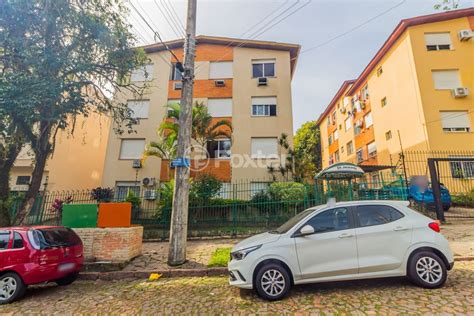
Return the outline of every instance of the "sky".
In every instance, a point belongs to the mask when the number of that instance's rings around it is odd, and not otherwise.
[[[440,12],[434,9],[434,5],[442,0],[252,0],[197,0],[197,35],[205,35],[255,39],[298,44],[302,46],[292,84],[293,124],[295,132],[304,122],[317,119],[337,91],[344,80],[355,79],[370,61],[401,19]],[[170,25],[185,24],[186,8],[187,2],[179,0],[129,0],[148,22],[153,29],[159,32],[164,40],[176,39],[179,31],[175,25],[175,31]],[[153,43],[152,31],[132,8],[129,20],[141,43]],[[173,24],[169,17],[169,24],[162,14],[174,10],[180,20]],[[474,0],[459,0],[459,8],[474,7]],[[270,28],[260,35],[257,30]],[[281,20],[277,25],[271,25]],[[313,47],[317,48],[304,52]]]

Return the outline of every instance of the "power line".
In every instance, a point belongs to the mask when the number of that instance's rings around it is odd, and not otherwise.
[[[183,31],[184,29],[185,31],[185,28],[175,9],[171,1],[172,0],[169,0],[169,4],[179,24]],[[184,33],[185,35],[185,32]]]
[[[175,59],[178,65],[181,65],[181,63],[177,57],[174,53],[162,39],[161,36],[158,31],[154,30],[152,26],[149,23],[143,16],[140,12],[133,4],[131,1],[131,0],[128,1],[128,2],[139,16],[151,30],[156,37],[158,38],[161,43],[171,54]],[[180,66],[181,68],[183,67],[181,66]]]
[[[165,19],[167,23],[170,27],[173,32],[176,36],[178,38],[180,38],[182,35],[179,34],[179,30],[180,29],[176,30],[175,26],[171,23],[167,15],[163,10],[156,0],[153,0],[155,4],[159,10],[162,15]]]
[[[173,23],[173,24],[179,32],[181,34],[186,38],[186,34],[184,28],[181,28],[179,24],[176,20],[173,14],[166,1],[164,0],[160,1],[163,3],[165,11],[167,12],[170,19]]]
[[[317,49],[326,45],[354,31],[355,31],[363,26],[384,15],[402,5],[407,1],[405,0],[404,0],[399,3],[376,15],[348,30],[326,41],[316,45],[304,50],[300,53],[300,55],[309,51]],[[294,59],[297,57],[293,58]]]

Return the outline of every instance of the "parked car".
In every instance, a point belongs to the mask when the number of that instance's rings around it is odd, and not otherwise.
[[[268,300],[279,300],[287,295],[292,285],[308,283],[385,277],[408,276],[416,285],[427,288],[439,288],[446,282],[447,271],[452,269],[454,263],[453,254],[447,241],[440,232],[439,224],[431,219],[409,208],[407,201],[356,201],[329,204],[308,209],[297,215],[275,230],[248,238],[237,244],[231,251],[231,260],[228,265],[230,285],[246,289],[255,289],[260,296]]]
[[[433,210],[435,209],[435,201],[433,191],[431,185],[426,176],[414,176],[410,178],[408,192],[408,199],[412,205],[420,205],[428,209]],[[451,206],[452,202],[450,193],[448,189],[443,185],[445,184],[440,184],[441,201],[442,205],[444,211],[448,211]]]
[[[73,230],[63,227],[53,227],[39,226],[37,227],[22,227],[0,228],[0,304],[6,304],[18,299],[23,295],[28,285],[50,282],[54,282],[60,285],[68,285],[75,281],[83,264],[83,248],[82,241]]]

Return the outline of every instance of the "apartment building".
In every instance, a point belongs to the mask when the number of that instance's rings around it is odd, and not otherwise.
[[[366,170],[376,170],[372,166],[388,166],[396,163],[393,159],[402,149],[430,151],[441,150],[474,150],[474,106],[472,94],[474,90],[474,8],[470,8],[406,19],[401,21],[360,75],[354,80],[345,81],[318,120],[321,134],[323,168],[338,161],[352,162],[364,166]],[[464,168],[470,177],[474,177],[474,167],[466,162]]]
[[[194,102],[201,102],[206,105],[210,114],[215,120],[226,119],[232,123],[233,130],[231,139],[222,138],[206,145],[211,159],[196,158],[192,162],[193,168],[191,174],[206,173],[213,174],[224,182],[227,187],[232,181],[255,179],[269,179],[266,165],[278,162],[279,149],[277,139],[283,133],[287,134],[291,143],[293,130],[292,119],[291,82],[300,48],[300,45],[262,41],[255,41],[198,35],[195,47],[196,53],[194,91]],[[119,135],[110,132],[106,153],[102,182],[103,186],[114,187],[119,194],[124,193],[131,189],[137,192],[146,184],[146,188],[153,188],[161,182],[169,181],[170,173],[175,171],[169,168],[170,162],[154,157],[148,158],[142,166],[139,162],[146,144],[157,139],[157,128],[167,116],[167,104],[180,102],[181,92],[181,75],[170,52],[161,43],[143,47],[152,62],[143,69],[139,69],[132,74],[131,80],[137,83],[148,81],[149,87],[145,94],[139,100],[130,94],[118,94],[118,100],[127,102],[139,122],[135,127],[136,133]],[[167,41],[167,45],[181,61],[183,57],[183,40]]]

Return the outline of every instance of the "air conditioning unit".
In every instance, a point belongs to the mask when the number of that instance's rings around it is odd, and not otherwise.
[[[156,180],[155,178],[145,177],[144,179],[143,177],[142,183],[143,185],[148,187],[150,186],[154,186],[156,184]]]
[[[218,87],[224,87],[225,85],[225,81],[223,80],[215,80],[215,86]]]
[[[474,31],[467,29],[463,30],[460,30],[458,33],[458,37],[460,41],[467,41],[472,38],[474,37]]]
[[[268,85],[268,81],[266,77],[259,77],[258,80],[258,86],[264,86]]]
[[[148,190],[145,190],[144,194],[144,198],[147,200],[156,200],[157,198],[157,194],[156,190],[151,190],[152,189]]]
[[[174,85],[174,90],[182,90],[182,82],[175,82]]]
[[[468,89],[463,87],[460,87],[452,89],[452,94],[454,98],[462,98],[467,96],[468,94]]]
[[[142,163],[140,159],[135,159],[134,161],[133,159],[132,166],[134,169],[138,169],[142,168]]]

